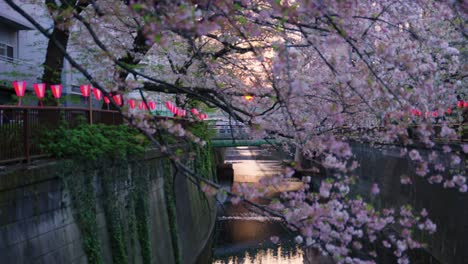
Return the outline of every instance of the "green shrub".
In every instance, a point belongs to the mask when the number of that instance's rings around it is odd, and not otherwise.
[[[137,156],[143,153],[147,144],[147,139],[135,129],[124,125],[106,125],[98,124],[94,125],[82,124],[74,128],[70,128],[65,125],[60,126],[59,128],[48,132],[43,136],[40,144],[41,150],[58,158],[81,158],[91,160],[96,160],[102,158],[112,160],[126,160],[128,157]]]
[[[194,122],[187,127],[187,130],[194,134],[196,136],[203,140],[208,141],[212,139],[216,134],[216,130],[210,127],[208,122]]]

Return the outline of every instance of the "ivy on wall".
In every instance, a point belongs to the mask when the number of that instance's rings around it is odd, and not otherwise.
[[[149,175],[148,171],[141,173],[141,170],[140,173],[133,173],[134,185],[132,189],[132,194],[133,200],[135,205],[133,213],[134,213],[137,233],[140,246],[140,253],[144,264],[150,264],[152,259],[150,232],[149,209]],[[148,170],[148,167],[144,166],[143,168],[137,167],[141,169]],[[139,172],[137,169],[135,172]]]
[[[119,198],[121,192],[125,188],[120,188],[119,183],[126,181],[126,172],[128,171],[128,167],[116,166],[109,169],[107,173],[103,173],[101,178],[102,180],[102,185],[104,200],[104,207],[111,248],[113,263],[116,264],[127,264],[129,263],[126,250],[126,242],[128,239],[126,236],[127,232],[124,232],[125,224],[120,210],[124,207]]]
[[[58,158],[69,158],[63,162],[63,169],[60,174],[70,198],[76,221],[80,230],[84,250],[90,264],[104,264],[104,259],[102,247],[104,241],[100,241],[99,236],[97,210],[98,199],[102,201],[112,257],[112,262],[118,264],[136,263],[140,256],[143,264],[150,264],[153,258],[150,232],[150,221],[149,198],[150,174],[155,172],[150,169],[159,166],[152,161],[141,161],[137,155],[144,152],[146,142],[133,130],[123,126],[106,126],[82,124],[74,128],[69,128],[65,125],[60,128],[46,134],[42,146],[43,150]],[[176,195],[174,191],[174,168],[168,158],[162,158],[155,162],[162,162],[164,185],[164,192],[174,258],[175,263],[181,264],[181,250],[179,244],[177,225]],[[214,171],[213,153],[207,137],[208,144],[203,147],[193,144],[187,145],[191,153],[197,155],[189,163],[198,173],[212,179]],[[202,133],[203,127],[198,132]]]
[[[90,264],[104,264],[103,260],[101,246],[99,239],[96,235],[98,233],[96,215],[96,198],[93,184],[94,176],[85,168],[78,166],[73,160],[67,160],[62,168],[60,174],[64,184],[65,188],[69,192],[71,205],[74,209],[75,220],[81,232],[84,251]]]
[[[167,159],[163,159],[164,187],[167,214],[168,214],[169,225],[172,243],[173,253],[174,259],[176,264],[181,264],[181,257],[180,250],[178,242],[177,219],[176,204],[175,195],[173,185],[174,187],[174,179],[175,173],[173,176],[172,163]]]

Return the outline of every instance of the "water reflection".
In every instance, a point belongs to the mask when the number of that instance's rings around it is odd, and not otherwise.
[[[255,252],[254,255],[250,255],[249,252],[245,252],[245,256],[232,256],[227,259],[223,260],[216,260],[212,263],[219,264],[239,264],[237,263],[249,264],[270,263],[272,264],[303,263],[303,258],[301,250],[296,248],[295,252],[292,252],[290,248],[283,248],[280,246],[274,249],[261,249]]]
[[[213,252],[212,263],[221,264],[267,264],[306,263],[310,264],[315,263],[326,263],[321,257],[309,251],[305,253],[292,240],[292,235],[282,224],[279,218],[267,217],[261,215],[254,212],[244,204],[234,205],[229,204],[219,209],[219,213],[217,223],[217,233],[215,245]],[[243,148],[228,149],[226,153],[226,162],[233,163],[234,173],[234,181],[238,183],[243,182],[256,182],[262,177],[266,175],[272,175],[280,173],[282,157],[277,153],[268,150],[257,148]],[[270,236],[277,236],[281,238],[281,244],[275,245],[270,240]]]

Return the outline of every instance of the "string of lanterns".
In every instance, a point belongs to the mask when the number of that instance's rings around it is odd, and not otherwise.
[[[123,106],[123,99],[121,94],[109,94],[109,96],[103,96],[102,91],[93,87],[90,84],[80,85],[80,91],[83,97],[89,98],[89,104],[91,109],[92,102],[91,91],[93,94],[95,99],[99,101],[103,99],[109,110],[110,98],[110,96],[117,106]],[[26,81],[12,81],[16,94],[19,99],[18,105],[21,105],[21,100],[24,96],[26,91]],[[33,86],[35,93],[39,101],[41,106],[44,105],[42,101],[46,93],[46,83],[35,83]],[[169,111],[176,116],[181,117],[187,117],[187,111],[178,107],[170,102],[168,100],[165,104]],[[138,109],[143,110],[149,110],[153,111],[156,110],[156,102],[152,101],[148,101],[147,104],[143,101],[138,101]],[[61,84],[49,85],[53,96],[57,100],[61,98],[63,89]],[[203,121],[209,117],[206,113],[200,113],[197,109],[193,108],[191,111],[192,115]],[[137,105],[137,101],[133,99],[128,99],[127,102],[130,108],[131,109],[135,109]]]
[[[176,106],[169,101],[166,101],[165,105],[168,110],[176,116],[184,117],[187,116],[187,111]],[[208,118],[208,115],[205,113],[200,113],[196,108],[192,108],[191,111],[192,115],[196,117],[200,120],[202,121]]]
[[[467,109],[468,107],[468,101],[460,100],[456,102],[456,108],[461,109]],[[439,113],[436,109],[435,111],[427,111],[424,116],[426,117],[426,118],[430,116],[435,117],[433,118],[439,117]],[[423,116],[423,112],[417,109],[412,109],[411,112],[412,115],[417,117],[421,117]],[[453,109],[450,107],[448,107],[445,112],[446,115],[450,115],[453,113]]]

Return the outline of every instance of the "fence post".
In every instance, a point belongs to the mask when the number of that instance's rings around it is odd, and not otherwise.
[[[89,102],[88,100],[89,106],[89,110],[88,108],[89,114],[89,124],[92,125],[93,123],[93,117],[92,102],[92,97],[90,93],[89,98]]]
[[[24,154],[26,158],[27,163],[30,163],[30,146],[29,133],[30,131],[29,126],[28,109],[23,109],[23,133],[24,139],[23,137],[24,145]]]

